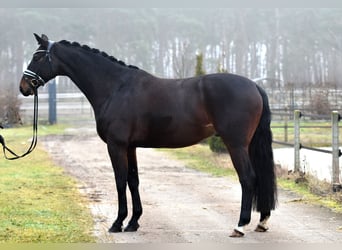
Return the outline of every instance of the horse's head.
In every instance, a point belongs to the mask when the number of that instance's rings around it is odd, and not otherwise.
[[[20,82],[20,92],[25,96],[32,95],[36,93],[38,87],[45,85],[45,83],[56,76],[51,58],[51,50],[55,42],[50,41],[46,35],[42,35],[40,38],[37,34],[33,34],[38,42],[39,46],[33,55],[32,59],[26,70],[24,72]]]

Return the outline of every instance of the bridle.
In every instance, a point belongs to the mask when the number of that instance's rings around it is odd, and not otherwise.
[[[13,150],[9,149],[6,145],[4,138],[0,135],[0,143],[3,147],[3,151],[4,155],[7,160],[13,160],[21,158],[31,153],[35,148],[37,144],[38,124],[38,93],[37,89],[41,86],[44,86],[46,83],[44,79],[38,74],[28,69],[24,71],[24,78],[26,82],[30,85],[33,90],[34,94],[34,104],[33,127],[33,134],[31,143],[29,147],[26,152],[20,155],[16,154]],[[46,53],[46,57],[48,58],[51,69],[52,70],[50,51],[52,46],[53,46],[54,42],[50,41],[48,45],[47,50],[39,50],[35,51],[34,55],[37,53]],[[8,157],[6,153],[6,151],[10,153],[13,157]]]
[[[34,91],[35,95],[36,94],[37,90],[40,86],[44,86],[46,83],[44,79],[37,73],[30,70],[26,69],[23,73],[25,81],[29,84]],[[33,56],[38,53],[45,53],[45,56],[48,60],[52,71],[51,58],[50,51],[52,47],[54,44],[54,42],[49,40],[48,42],[48,46],[46,50],[37,50],[33,55]]]

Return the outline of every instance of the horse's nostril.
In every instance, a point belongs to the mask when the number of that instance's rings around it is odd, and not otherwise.
[[[24,90],[25,89],[20,86],[19,89],[22,95],[27,96],[28,96],[32,93],[30,91]]]
[[[25,89],[24,91],[23,87],[20,86],[19,91],[20,89],[20,91],[24,96],[25,92]]]

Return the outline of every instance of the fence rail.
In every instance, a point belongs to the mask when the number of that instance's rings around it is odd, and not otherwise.
[[[322,153],[332,154],[332,175],[331,179],[332,187],[334,191],[340,191],[342,188],[340,174],[339,158],[342,154],[342,153],[339,147],[339,122],[341,119],[341,115],[336,111],[332,111],[331,116],[320,116],[321,119],[330,118],[331,122],[331,126],[300,126],[300,120],[304,117],[317,118],[317,115],[304,114],[299,110],[295,110],[293,115],[294,119],[293,118],[294,126],[293,124],[294,132],[294,140],[292,144],[287,141],[287,129],[285,133],[286,141],[280,141],[274,140],[273,143],[293,147],[294,149],[294,171],[296,172],[300,171],[300,150],[305,149]],[[331,128],[331,135],[332,133],[331,142],[331,150],[327,149],[323,149],[315,147],[306,146],[301,143],[300,134],[300,128]],[[285,126],[275,126],[275,127],[288,129],[287,120],[286,121]]]

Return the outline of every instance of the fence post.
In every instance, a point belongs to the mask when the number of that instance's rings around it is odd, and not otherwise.
[[[49,99],[49,124],[55,124],[57,121],[56,102],[56,80],[54,79],[49,83],[48,87]]]
[[[285,110],[286,114],[285,117],[284,132],[284,141],[287,142],[288,142],[288,118],[287,109]]]
[[[339,144],[339,127],[338,125],[340,118],[338,111],[332,111],[331,118],[332,116],[332,157],[333,155],[332,164],[332,180],[333,190],[337,189],[340,185],[340,178],[339,159],[340,155]]]
[[[301,114],[300,110],[295,110],[294,113],[294,172],[299,172],[300,170],[300,152],[299,152],[301,147],[300,142],[300,120]]]

